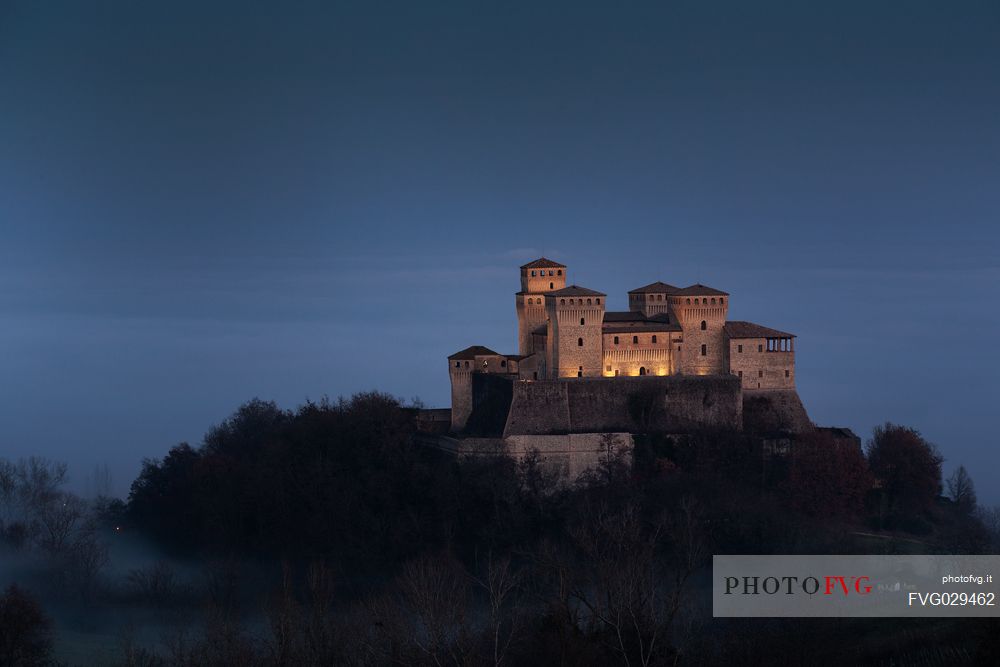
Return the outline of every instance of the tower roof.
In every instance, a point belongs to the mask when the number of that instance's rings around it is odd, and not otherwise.
[[[448,357],[449,360],[473,360],[478,355],[498,355],[498,353],[484,346],[475,345],[455,353]]]
[[[679,288],[660,281],[657,281],[648,285],[628,291],[629,294],[642,293],[662,293],[673,294],[677,292]]]
[[[755,323],[744,321],[728,321],[724,326],[724,330],[727,336],[734,339],[743,338],[792,338],[796,337],[795,335],[766,327]]]
[[[566,268],[566,265],[554,261],[546,258],[542,257],[519,267],[522,269],[551,268]]]
[[[676,290],[675,294],[683,296],[729,296],[729,293],[719,290],[697,283],[696,284]]]
[[[571,285],[564,288],[552,291],[548,291],[544,293],[547,296],[563,297],[564,296],[606,296],[604,293],[575,285]]]

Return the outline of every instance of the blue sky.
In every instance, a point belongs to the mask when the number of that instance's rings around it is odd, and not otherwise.
[[[0,457],[39,454],[68,461],[79,484],[97,463],[108,463],[122,494],[144,458],[201,435],[243,401],[258,395],[291,407],[306,399],[376,388],[433,405],[448,404],[447,355],[472,343],[514,352],[517,266],[542,254],[568,263],[571,281],[608,292],[611,308],[626,309],[626,290],[660,279],[673,284],[705,283],[732,292],[730,316],[797,333],[798,387],[814,421],[852,427],[863,436],[885,419],[914,426],[939,445],[950,467],[964,462],[985,501],[1000,503],[996,426],[1000,175],[1000,8],[993,2],[864,2],[450,3],[109,3],[7,2],[0,11]]]

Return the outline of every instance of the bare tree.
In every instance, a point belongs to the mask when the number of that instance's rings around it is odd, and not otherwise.
[[[87,509],[83,502],[77,497],[70,494],[57,494],[47,500],[44,505],[40,505],[37,509],[37,534],[36,539],[39,547],[51,557],[59,557],[71,545],[74,535],[80,531],[85,520]]]
[[[474,643],[467,612],[468,592],[464,570],[449,558],[427,556],[408,563],[396,582],[397,593],[378,597],[369,601],[373,632],[366,642],[366,647],[378,663],[397,663],[401,664],[426,663],[437,665],[468,665],[474,662]]]
[[[961,511],[968,514],[974,511],[977,503],[977,499],[973,481],[963,466],[959,466],[946,482],[949,497]]]
[[[650,665],[671,652],[669,633],[684,600],[685,586],[691,574],[704,560],[705,544],[701,520],[692,501],[684,498],[673,515],[664,515],[653,521],[645,521],[635,505],[629,505],[617,512],[602,507],[571,531],[574,541],[583,554],[586,576],[578,580],[570,593],[588,611],[591,630],[604,638],[605,644],[622,658],[626,665]]]
[[[492,664],[497,667],[503,664],[508,652],[520,629],[521,610],[518,592],[521,584],[521,573],[512,569],[509,558],[495,558],[492,552],[488,555],[482,576],[472,578],[476,585],[485,592],[489,613],[489,619],[487,636],[490,647]]]

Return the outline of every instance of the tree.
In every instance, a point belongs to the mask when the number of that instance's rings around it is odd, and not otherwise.
[[[38,603],[24,591],[13,584],[0,597],[0,664],[15,667],[28,667],[47,664],[52,645],[50,620],[46,617]]]
[[[973,481],[963,466],[959,466],[957,470],[948,478],[947,482],[948,496],[963,514],[970,514],[975,510],[977,503],[977,499]]]
[[[810,516],[843,517],[858,513],[862,509],[865,496],[872,488],[874,480],[860,448],[850,443],[838,441],[820,430],[802,437],[793,444],[785,488],[790,504],[798,510]]]
[[[873,429],[873,437],[867,444],[867,456],[870,469],[880,483],[889,512],[901,515],[913,515],[930,508],[941,491],[941,466],[943,459],[932,444],[927,441],[913,428],[887,423]]]

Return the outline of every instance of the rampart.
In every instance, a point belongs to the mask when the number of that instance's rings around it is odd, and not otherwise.
[[[707,428],[740,430],[742,426],[742,399],[739,380],[731,376],[648,376],[629,378],[579,378],[532,382],[513,382],[510,408],[502,436],[579,434],[586,433],[638,433],[643,432],[686,433]]]

